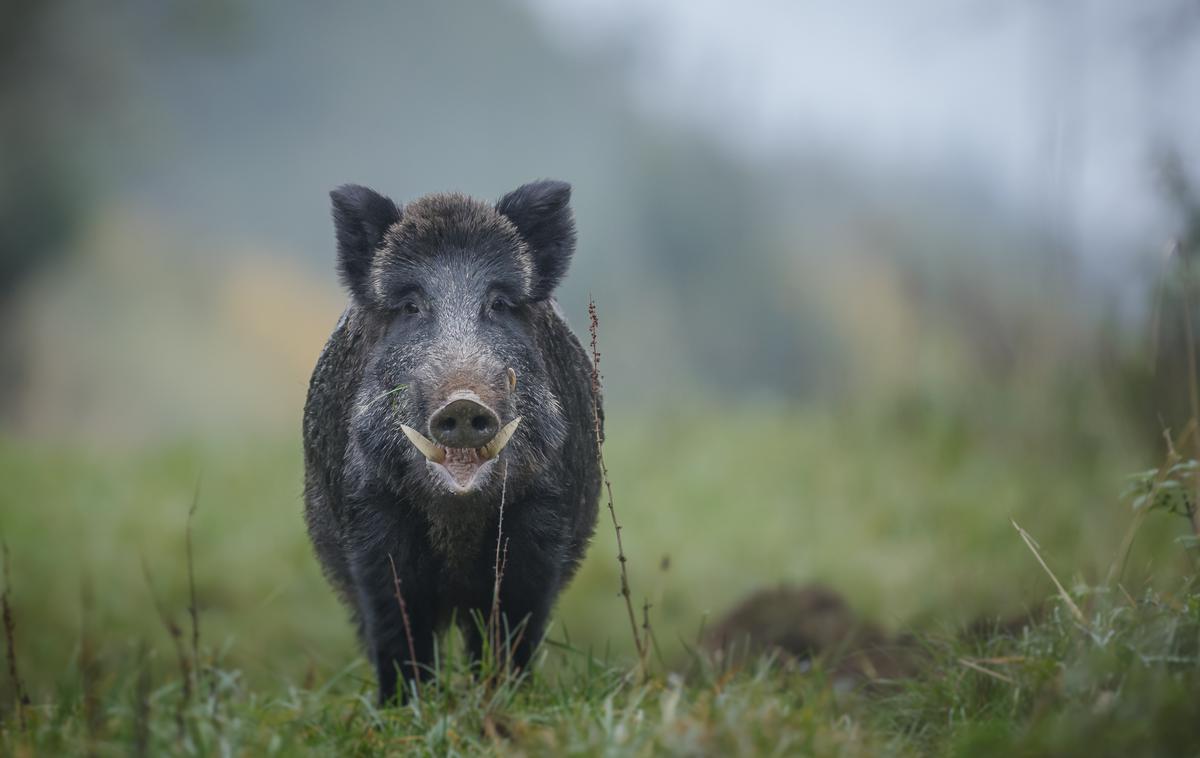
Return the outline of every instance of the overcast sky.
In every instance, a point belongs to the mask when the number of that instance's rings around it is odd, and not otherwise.
[[[1156,152],[1169,145],[1184,155],[1193,178],[1200,158],[1200,4],[1191,0],[1012,2],[957,0],[753,0],[739,4],[706,0],[529,0],[553,38],[566,48],[623,62],[623,74],[642,108],[663,117],[695,123],[732,150],[760,159],[788,151],[833,151],[868,168],[922,174],[970,174],[1037,219],[1055,218],[1087,257],[1097,263],[1146,249],[1142,240],[1164,238],[1173,228],[1150,168]]]

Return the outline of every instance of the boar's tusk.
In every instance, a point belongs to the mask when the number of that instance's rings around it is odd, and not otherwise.
[[[507,370],[507,374],[510,392],[515,390],[517,385],[517,377],[515,372],[510,366]]]
[[[489,460],[498,456],[501,451],[508,443],[515,432],[521,420],[521,417],[517,417],[501,428],[493,440],[480,450],[481,455],[484,460]]]
[[[430,440],[412,428],[400,423],[401,430],[409,440],[427,459],[436,463],[442,463],[446,457],[445,451]]]

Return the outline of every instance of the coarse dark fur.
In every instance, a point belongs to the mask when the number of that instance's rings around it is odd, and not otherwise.
[[[456,194],[427,195],[403,208],[363,186],[344,186],[332,192],[339,272],[352,297],[313,371],[303,420],[306,522],[325,574],[352,611],[363,644],[377,672],[381,702],[395,698],[398,678],[412,675],[408,641],[392,577],[393,560],[411,625],[416,662],[424,674],[433,664],[435,636],[457,618],[473,656],[480,656],[483,642],[476,619],[488,617],[492,604],[502,490],[504,495],[502,538],[508,550],[499,597],[504,629],[526,624],[512,653],[515,666],[527,665],[557,596],[575,572],[595,527],[600,480],[592,409],[600,404],[593,392],[590,358],[559,314],[551,295],[568,268],[575,237],[567,184],[545,180],[522,186],[492,206]],[[401,423],[428,434],[430,415],[451,391],[473,390],[505,421],[522,417],[515,436],[470,492],[452,492],[400,430]],[[513,389],[508,369],[518,378]]]

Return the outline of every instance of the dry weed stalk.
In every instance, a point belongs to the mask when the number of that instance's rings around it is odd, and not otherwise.
[[[144,558],[142,562],[143,574],[160,621],[170,637],[174,646],[182,682],[182,693],[175,715],[178,740],[182,743],[185,733],[185,712],[191,703],[193,694],[191,667],[183,641],[183,632],[170,616],[166,608],[155,592],[152,575]]]
[[[644,669],[652,651],[654,652],[660,664],[666,666],[659,648],[656,636],[651,625],[649,612],[652,606],[649,602],[648,598],[644,598],[643,611],[642,638],[644,649],[644,659],[642,663]]]
[[[133,751],[135,756],[147,756],[149,751],[150,731],[150,711],[151,681],[147,647],[144,640],[139,644],[138,653],[138,661],[139,669],[138,676],[136,681],[133,730],[134,734],[134,744]]]
[[[1012,524],[1043,569],[1051,579],[1064,602],[1079,623],[1087,627],[1087,618],[1065,589],[1057,577],[1049,567],[1041,555],[1036,542],[1028,533],[1013,520],[1009,519]]]
[[[1198,393],[1198,374],[1190,295],[1191,285],[1190,268],[1186,256],[1182,255],[1179,242],[1175,241],[1172,245],[1172,255],[1180,260],[1183,273],[1183,284],[1182,288],[1188,376],[1189,404],[1191,413],[1190,424],[1194,427],[1200,424],[1200,397]],[[1194,535],[1200,537],[1200,477],[1196,477],[1196,495],[1188,515]],[[1200,461],[1200,434],[1194,434],[1193,439],[1195,460]]]
[[[499,668],[501,662],[500,653],[501,637],[500,594],[503,577],[507,562],[508,540],[503,537],[503,525],[508,468],[508,462],[505,458],[499,512],[494,564],[494,580],[492,604],[486,629],[491,640],[492,654],[495,658],[494,664]],[[511,648],[509,658],[511,658]]]
[[[1195,419],[1191,419],[1177,442],[1173,442],[1168,429],[1163,429],[1162,433],[1167,450],[1166,456],[1154,479],[1146,496],[1146,503],[1153,503],[1156,497],[1169,476],[1172,468],[1183,459],[1176,451],[1177,445],[1185,444],[1196,431]],[[1134,517],[1123,538],[1117,553],[1106,577],[1106,583],[1111,584],[1122,576],[1134,538],[1147,514],[1152,509],[1147,506],[1136,509]]]
[[[405,601],[401,591],[401,584],[396,569],[393,556],[389,552],[388,556],[394,584],[395,596],[398,602],[410,655],[410,664],[412,672],[414,687],[414,693],[419,699],[420,691],[419,671],[413,635]]]
[[[11,582],[9,552],[7,542],[0,542],[0,547],[3,553],[4,590],[0,597],[8,662],[8,672],[13,688],[19,730],[23,733],[26,729],[25,708],[30,702],[25,690],[16,659],[15,632],[16,623],[10,600]]]
[[[999,681],[1012,685],[1016,685],[1016,680],[1009,676],[993,670],[982,665],[980,663],[967,658],[960,657],[958,660],[959,664],[980,673],[993,678]]]
[[[644,673],[646,665],[646,645],[639,631],[631,596],[627,570],[627,559],[624,553],[621,534],[622,528],[619,523],[615,509],[611,485],[603,453],[599,397],[601,380],[600,369],[600,353],[598,349],[598,317],[594,299],[589,297],[588,309],[592,359],[593,426],[597,447],[597,456],[607,497],[607,506],[612,520],[617,544],[620,582],[620,592],[625,602],[632,635],[638,657],[640,670]]]
[[[193,518],[197,510],[200,489],[198,482],[194,492],[193,500],[188,512],[185,533],[186,560],[189,588],[189,612],[191,624],[191,634],[194,686],[198,692],[200,688],[200,629],[194,570],[192,530]]]
[[[81,680],[83,712],[88,755],[95,754],[103,723],[103,716],[98,688],[101,673],[96,654],[96,647],[92,632],[91,620],[94,614],[94,596],[90,583],[85,580],[81,595],[81,636],[79,665]]]

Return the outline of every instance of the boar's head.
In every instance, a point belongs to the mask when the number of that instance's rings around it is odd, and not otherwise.
[[[568,268],[575,240],[569,185],[553,180],[523,185],[492,206],[457,194],[432,194],[402,207],[370,189],[349,184],[331,192],[341,278],[352,295],[352,310],[364,342],[350,424],[350,455],[389,485],[410,492],[416,487],[434,497],[480,497],[496,492],[501,485],[497,462],[504,457],[510,488],[536,476],[556,454],[565,436],[563,414],[552,388],[540,323],[550,315],[547,301]]]

